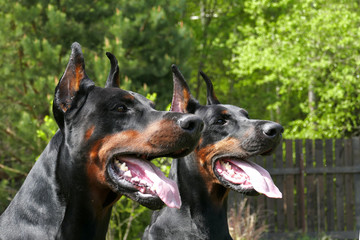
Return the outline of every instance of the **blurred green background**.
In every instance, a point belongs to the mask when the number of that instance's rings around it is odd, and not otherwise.
[[[27,173],[57,129],[51,113],[51,107],[54,89],[66,66],[70,52],[71,43],[77,41],[82,45],[85,58],[87,73],[100,87],[104,85],[110,66],[104,52],[110,51],[119,59],[122,88],[136,91],[156,100],[158,109],[164,110],[172,100],[172,75],[170,69],[171,64],[177,64],[190,84],[193,95],[205,104],[205,84],[198,74],[199,69],[203,71],[213,80],[216,93],[221,102],[238,105],[248,110],[251,118],[267,119],[279,122],[285,127],[285,138],[336,138],[360,135],[359,123],[360,101],[359,87],[360,69],[360,1],[342,0],[227,0],[172,1],[166,0],[139,0],[135,1],[115,0],[34,0],[12,1],[0,0],[0,213],[4,210],[24,179]],[[149,221],[150,212],[123,197],[114,209],[108,239],[136,239]]]

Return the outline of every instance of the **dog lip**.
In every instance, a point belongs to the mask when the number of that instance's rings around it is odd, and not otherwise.
[[[174,158],[181,157],[190,153],[190,149],[188,148],[181,148],[180,150],[172,152],[171,151],[167,152],[162,152],[158,154],[152,153],[130,152],[125,151],[123,152],[121,151],[117,152],[111,153],[107,160],[107,164],[111,163],[111,161],[115,158],[119,156],[124,157],[133,157],[144,160],[151,161],[157,158],[168,157]]]
[[[147,199],[147,202],[160,202],[164,204],[163,202],[157,194],[150,189],[145,185],[140,185],[140,181],[139,183],[132,182],[120,173],[120,169],[116,166],[115,162],[116,158],[112,158],[115,160],[108,164],[106,174],[108,175],[113,191],[117,192],[117,194],[125,195],[131,198],[133,197],[134,198],[139,200],[140,201],[143,199]],[[129,155],[120,155],[123,156],[131,156]],[[126,192],[122,191],[126,190]]]
[[[139,193],[141,193],[139,189],[137,188],[135,184],[125,179],[125,177],[120,175],[119,174],[120,169],[117,168],[115,161],[120,158],[130,158],[128,157],[135,158],[145,161],[150,161],[158,157],[154,156],[147,156],[144,154],[128,152],[117,152],[113,154],[112,154],[107,161],[106,167],[107,171],[106,169],[107,174],[113,183],[113,184],[117,185],[120,183],[122,187],[127,189],[127,190]],[[158,198],[158,197],[155,193],[151,193],[152,198]],[[145,194],[149,196],[151,195],[149,194]]]
[[[215,175],[219,180],[221,183],[235,191],[241,192],[241,193],[253,195],[253,194],[258,195],[259,193],[254,189],[252,185],[235,184],[223,177],[216,169],[216,164],[218,161],[222,161],[225,159],[234,159],[242,161],[246,161],[250,157],[248,156],[243,156],[229,155],[225,154],[227,155],[216,156],[218,157],[213,158],[213,171]]]
[[[127,179],[123,176],[119,175],[120,171],[116,165],[115,160],[116,162],[116,157],[129,157],[134,156],[134,154],[122,152],[123,153],[117,153],[113,155],[108,161],[105,172],[108,183],[110,188],[116,193],[120,195],[124,195],[133,200],[138,202],[142,205],[148,208],[153,210],[157,210],[161,208],[164,204],[160,197],[155,193],[151,191],[145,186],[143,186],[144,192],[141,191],[137,185]],[[147,159],[142,159],[145,161]]]
[[[229,182],[223,178],[218,172],[216,169],[216,163],[219,161],[223,161],[225,159],[234,159],[242,161],[247,161],[248,158],[250,158],[250,156],[246,156],[230,155],[226,154],[224,155],[220,155],[213,158],[212,164],[213,172],[218,176],[216,177],[221,177],[223,180]]]
[[[107,158],[106,165],[107,165],[111,164],[116,158],[123,157],[131,157],[139,159],[146,161],[151,161],[157,158],[165,157],[167,155],[162,154],[156,155],[155,154],[153,155],[148,153],[144,153],[126,152],[116,152],[112,154],[111,154],[108,159]]]
[[[213,157],[212,164],[214,167],[214,164],[218,161],[222,159],[228,158],[241,160],[245,160],[249,158],[251,156],[247,154],[245,156],[235,155],[228,154],[224,154],[222,155],[218,155]]]
[[[282,198],[282,194],[273,181],[268,171],[259,165],[252,161],[235,158],[229,158],[225,159],[221,158],[215,163],[214,170],[216,174],[220,181],[225,181],[226,185],[237,188],[233,189],[238,191],[249,190],[254,190],[267,196],[271,198]],[[219,160],[223,160],[222,162]],[[235,187],[236,185],[239,187]]]
[[[150,197],[157,201],[158,198],[169,207],[174,208],[180,208],[181,204],[181,200],[179,191],[176,182],[166,177],[162,171],[148,160],[147,162],[148,157],[140,154],[136,155],[139,157],[134,157],[134,155],[124,154],[114,154],[107,166],[107,174],[115,189],[124,188],[131,190],[141,198],[145,198],[149,199]],[[117,192],[121,193],[121,189]]]
[[[216,164],[219,161],[223,161],[225,159],[236,159],[241,161],[245,161],[251,157],[249,156],[244,156],[228,155],[219,155],[221,156],[214,157],[212,163],[213,171],[217,173],[217,174],[219,173],[215,170]]]
[[[133,157],[144,160],[149,160],[149,161],[155,158],[157,158],[158,157],[154,155],[154,156],[143,153],[125,152],[118,152],[111,154],[108,160],[109,163],[118,157]]]
[[[134,184],[126,180],[120,176],[119,175],[116,171],[119,171],[115,168],[114,164],[109,164],[107,171],[109,175],[110,179],[112,179],[112,182],[117,185],[121,182],[121,184],[122,188],[126,188],[128,190],[133,192],[137,192],[139,191],[135,186]],[[113,178],[116,178],[116,180],[113,180]]]

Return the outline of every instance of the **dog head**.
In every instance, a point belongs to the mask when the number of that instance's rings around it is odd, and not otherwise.
[[[237,106],[225,104],[221,104],[214,93],[213,86],[209,78],[203,72],[199,72],[206,82],[207,88],[207,105],[202,105],[192,96],[188,86],[184,78],[176,66],[173,66],[173,70],[174,92],[172,104],[172,111],[187,113],[192,113],[202,118],[205,125],[199,143],[194,152],[197,162],[199,171],[202,177],[209,188],[215,185],[220,185],[233,190],[250,195],[255,195],[261,193],[269,197],[278,198],[283,196],[273,182],[269,173],[264,169],[250,160],[251,157],[259,155],[267,155],[272,153],[281,140],[283,129],[281,125],[270,121],[250,119],[246,110]]]
[[[69,164],[76,166],[77,176],[80,180],[82,175],[89,186],[91,199],[103,206],[112,205],[121,195],[125,195],[147,207],[154,209],[161,207],[164,203],[171,207],[179,208],[181,204],[179,193],[176,184],[165,176],[150,160],[161,157],[176,157],[183,156],[191,152],[197,144],[203,125],[202,120],[194,115],[160,111],[154,110],[154,103],[139,94],[119,88],[119,69],[116,58],[112,54],[107,53],[111,63],[111,68],[105,88],[96,87],[86,74],[84,59],[79,43],[73,43],[69,62],[63,75],[56,88],[53,109],[55,118],[64,137],[65,144],[69,152]]]

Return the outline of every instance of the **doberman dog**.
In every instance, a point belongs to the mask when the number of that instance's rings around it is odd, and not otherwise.
[[[268,172],[264,169],[250,160],[251,156],[271,154],[282,138],[283,127],[275,122],[249,119],[247,111],[237,106],[221,104],[215,95],[211,81],[203,72],[199,72],[207,83],[207,105],[202,105],[192,96],[184,78],[177,68],[173,65],[174,92],[172,104],[172,111],[192,113],[202,118],[205,125],[199,144],[191,154],[183,158],[173,160],[169,176],[177,182],[182,200],[182,207],[178,209],[171,209],[166,207],[153,213],[151,223],[146,229],[142,239],[152,240],[157,239],[182,240],[193,239],[216,240],[231,239],[228,228],[227,219],[227,197],[230,189],[249,195],[257,195],[261,193],[273,198],[281,198],[282,194],[274,184]]]
[[[71,56],[65,71],[56,88],[53,106],[53,113],[59,129],[31,170],[22,186],[0,219],[0,240],[17,239],[105,239],[112,206],[123,194],[151,209],[159,209],[165,202],[166,206],[179,208],[181,204],[180,197],[176,184],[165,176],[150,160],[159,157],[175,157],[184,156],[192,151],[197,144],[203,126],[202,119],[193,115],[154,110],[154,104],[139,94],[118,88],[119,72],[116,58],[112,54],[107,53],[112,65],[105,88],[96,87],[94,83],[85,73],[85,65],[81,47],[78,43],[73,43]]]

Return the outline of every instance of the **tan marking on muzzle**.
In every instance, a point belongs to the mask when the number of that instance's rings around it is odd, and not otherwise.
[[[217,195],[218,191],[217,190],[221,184],[215,174],[213,170],[212,163],[213,158],[219,155],[240,156],[244,156],[245,152],[241,149],[239,140],[231,137],[226,138],[221,140],[213,144],[210,144],[198,150],[195,150],[195,155],[197,159],[198,163],[198,167],[200,174],[204,180],[209,194],[212,198],[214,202],[221,204],[227,196],[228,190],[226,191],[225,195],[219,196]]]
[[[107,136],[95,142],[89,152],[89,159],[87,163],[87,171],[89,178],[95,180],[105,186],[110,186],[106,181],[105,174],[107,162],[113,154],[120,153],[124,153],[145,155],[163,155],[177,152],[178,150],[177,142],[182,136],[183,131],[181,129],[173,120],[161,120],[149,125],[143,132],[132,130],[127,130]]]
[[[85,133],[85,140],[88,141],[92,135],[94,131],[95,127],[96,126],[91,126]]]

